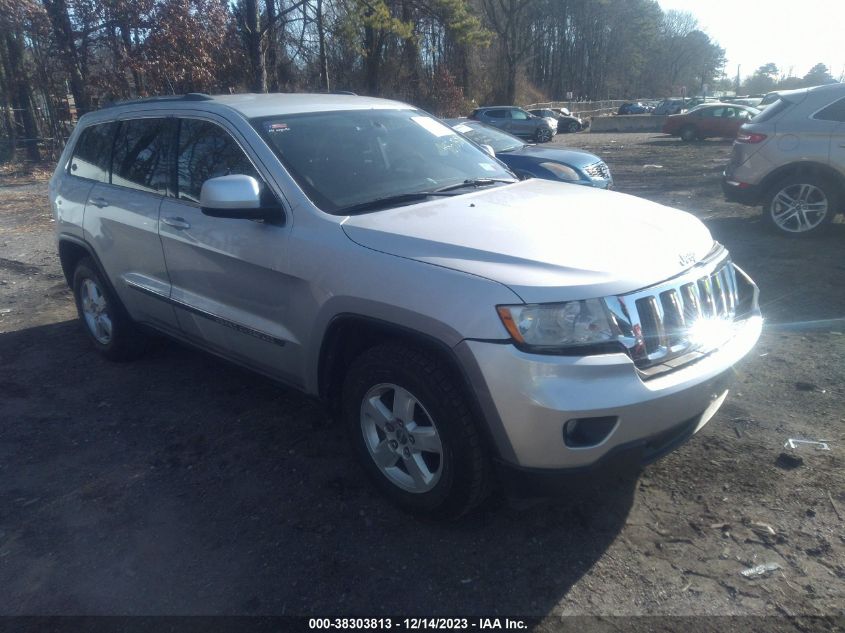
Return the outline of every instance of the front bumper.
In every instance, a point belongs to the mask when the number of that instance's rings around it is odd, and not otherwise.
[[[755,206],[761,202],[761,190],[759,186],[740,182],[733,179],[729,176],[727,172],[724,172],[721,183],[724,196],[727,201],[751,206]]]
[[[754,315],[737,322],[732,338],[718,349],[690,364],[647,380],[642,377],[629,356],[623,353],[578,357],[528,354],[509,344],[464,340],[456,349],[473,371],[468,371],[502,462],[525,469],[581,469],[597,463],[624,448],[639,447],[642,451],[639,462],[655,459],[674,446],[671,436],[678,429],[678,437],[691,436],[707,423],[724,401],[734,372],[732,367],[752,349],[762,330],[762,317]],[[610,433],[596,445],[572,447],[564,442],[564,426],[568,420],[611,417],[617,419]]]

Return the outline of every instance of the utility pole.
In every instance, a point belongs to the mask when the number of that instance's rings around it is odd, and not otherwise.
[[[740,87],[740,73],[741,65],[738,64],[735,85],[735,95],[739,97]]]

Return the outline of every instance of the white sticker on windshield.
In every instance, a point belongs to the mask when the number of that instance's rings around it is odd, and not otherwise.
[[[443,124],[430,117],[416,116],[410,119],[437,137],[441,137],[455,134],[455,132]]]
[[[464,124],[461,124],[454,126],[454,129],[459,132],[463,133],[467,133],[472,132],[472,128],[468,125]]]
[[[488,163],[479,163],[479,166],[486,171],[490,172],[494,172],[496,171],[496,167],[492,164]]]

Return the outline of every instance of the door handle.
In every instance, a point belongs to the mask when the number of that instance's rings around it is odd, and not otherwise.
[[[167,225],[178,230],[183,230],[188,229],[191,227],[190,223],[186,221],[181,217],[163,217],[162,222]]]
[[[109,206],[109,201],[102,197],[94,197],[89,200],[89,203],[99,208],[103,208]]]

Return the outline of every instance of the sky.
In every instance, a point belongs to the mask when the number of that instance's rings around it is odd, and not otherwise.
[[[737,75],[737,65],[741,65],[740,74],[744,78],[766,63],[774,62],[782,73],[802,77],[815,63],[824,63],[836,80],[845,72],[845,0],[800,0],[796,2],[777,0],[764,3],[751,0],[657,0],[663,11],[674,9],[689,12],[697,18],[700,28],[725,49],[727,61],[725,72],[731,79]]]

